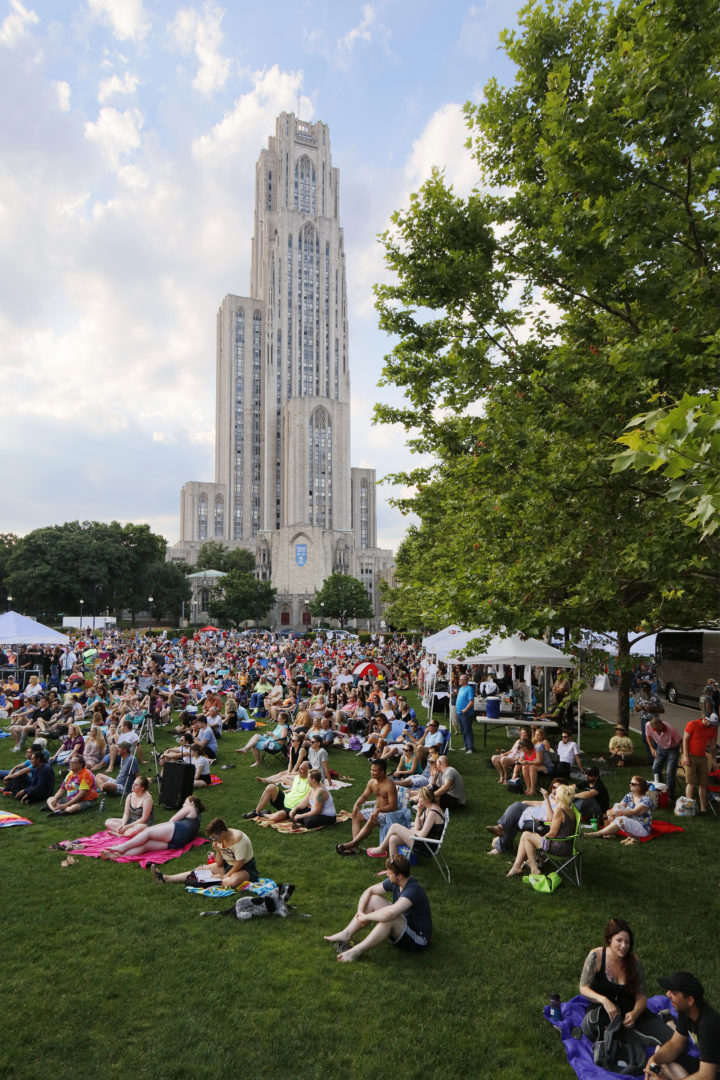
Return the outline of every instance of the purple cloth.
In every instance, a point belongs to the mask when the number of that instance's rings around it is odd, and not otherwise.
[[[623,1075],[600,1068],[594,1063],[591,1042],[584,1034],[579,1040],[572,1036],[573,1027],[580,1028],[584,1017],[591,1004],[583,995],[578,995],[561,1005],[562,1017],[559,1023],[549,1019],[549,1006],[544,1007],[544,1015],[560,1032],[569,1063],[580,1080],[605,1080],[619,1078]],[[661,1009],[672,1008],[668,998],[663,995],[657,995],[648,999],[648,1009],[657,1014]],[[647,1046],[647,1056],[651,1057],[654,1047]],[[694,1048],[688,1051],[694,1056],[698,1056]]]

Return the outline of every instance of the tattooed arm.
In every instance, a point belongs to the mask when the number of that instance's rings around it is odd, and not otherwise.
[[[591,988],[591,984],[595,975],[599,971],[600,959],[600,949],[591,951],[586,958],[580,978],[580,993],[591,1001],[598,1003],[604,1008],[611,1020],[619,1011],[616,1005],[606,997],[598,993]]]

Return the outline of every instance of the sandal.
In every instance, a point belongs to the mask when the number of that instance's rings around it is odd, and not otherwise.
[[[341,843],[336,845],[336,853],[341,856],[349,856],[358,854],[358,849],[355,847],[348,847]]]
[[[370,857],[375,858],[379,858],[386,857],[386,853],[380,848],[374,847],[368,847],[366,850],[366,854]]]
[[[344,953],[350,950],[355,944],[351,941],[341,941],[334,943],[335,952],[339,955]]]
[[[165,877],[159,870],[155,864],[151,864],[150,867],[151,873],[155,882],[161,884],[165,884]]]

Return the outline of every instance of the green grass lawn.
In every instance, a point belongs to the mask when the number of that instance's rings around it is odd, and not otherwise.
[[[140,868],[79,857],[73,866],[61,867],[64,854],[47,850],[51,842],[95,831],[97,817],[55,822],[32,808],[33,828],[0,829],[3,925],[2,974],[5,1032],[0,1049],[1,1078],[186,1078],[253,1074],[265,1078],[375,1078],[383,1073],[401,1077],[572,1078],[557,1032],[543,1019],[542,1008],[556,989],[564,1000],[576,993],[582,962],[613,914],[631,921],[651,989],[657,976],[678,969],[695,970],[716,1008],[720,1003],[720,982],[714,942],[718,892],[718,820],[690,819],[685,833],[631,848],[598,839],[585,844],[583,889],[564,884],[554,895],[537,894],[519,879],[505,880],[510,857],[488,858],[489,838],[483,826],[497,819],[510,798],[485,763],[493,747],[507,744],[504,729],[490,730],[487,752],[450,755],[468,782],[469,809],[452,815],[446,848],[453,881],[447,887],[432,864],[415,869],[433,905],[435,938],[427,955],[415,956],[383,946],[351,965],[341,965],[321,936],[344,926],[360,892],[375,880],[379,859],[337,857],[334,844],[350,835],[349,823],[327,831],[288,836],[247,824],[261,873],[295,884],[294,904],[311,918],[251,920],[199,918],[200,910],[231,905],[188,894],[179,886],[160,887]],[[247,759],[232,752],[248,738],[240,732],[223,737],[219,762],[236,762],[238,768],[220,773],[225,783],[202,794],[208,809],[203,821],[220,814],[236,827],[261,790]],[[355,777],[355,784],[335,795],[338,807],[350,808],[369,772],[365,759],[333,750],[332,766]],[[611,728],[583,731],[583,747],[591,757],[604,751]],[[613,797],[627,791],[628,769],[606,778]],[[6,768],[17,760],[7,739],[0,744],[0,764]],[[201,860],[191,853],[176,862],[185,870]]]

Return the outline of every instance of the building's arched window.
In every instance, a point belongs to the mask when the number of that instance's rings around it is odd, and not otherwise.
[[[251,482],[252,486],[251,503],[251,535],[255,536],[260,528],[261,470],[261,460],[262,440],[261,421],[262,415],[261,404],[261,340],[262,318],[259,311],[255,311],[253,317],[252,374],[252,431],[251,454]]]
[[[320,294],[320,251],[319,238],[312,224],[307,222],[299,234],[298,287],[297,305],[298,309],[298,351],[299,359],[298,382],[298,395],[309,396],[319,393]]]
[[[215,538],[220,539],[224,537],[224,500],[222,495],[217,495],[215,499],[214,533]]]
[[[360,489],[360,545],[361,549],[368,549],[368,489],[367,480],[362,479]]]
[[[256,556],[256,578],[260,580],[270,580],[271,576],[271,556],[269,547],[264,541],[258,545]]]
[[[243,507],[242,503],[244,468],[244,441],[245,437],[244,422],[245,394],[244,374],[245,356],[245,336],[244,313],[240,308],[235,314],[235,449],[233,489],[231,495],[233,539],[238,540],[243,538]]]
[[[298,160],[295,169],[294,207],[304,213],[315,215],[316,211],[316,176],[315,169],[309,157],[305,155]]]
[[[314,410],[309,421],[308,443],[309,457],[308,484],[308,519],[312,525],[332,529],[332,431],[329,413],[321,407]]]
[[[198,540],[206,540],[208,537],[208,504],[207,495],[203,493],[199,496],[198,503]]]
[[[333,573],[349,574],[350,568],[350,564],[349,551],[347,545],[344,541],[339,541],[335,549],[333,564]]]

